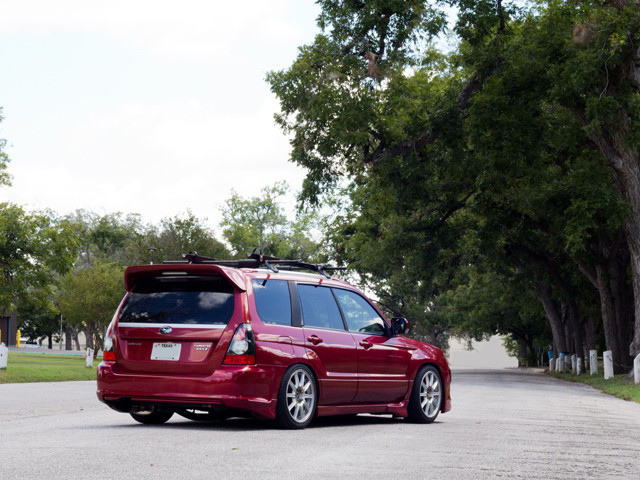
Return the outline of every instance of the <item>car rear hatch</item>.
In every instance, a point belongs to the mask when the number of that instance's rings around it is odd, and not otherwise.
[[[222,267],[207,265],[152,265],[128,268],[125,274],[125,283],[128,293],[118,313],[117,320],[115,353],[119,370],[124,373],[188,376],[210,376],[222,362],[236,324],[243,322],[242,294],[245,288],[242,276],[236,271]],[[230,332],[226,328],[231,323]]]

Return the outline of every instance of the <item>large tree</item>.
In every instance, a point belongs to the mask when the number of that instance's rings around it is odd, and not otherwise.
[[[88,348],[101,349],[104,333],[125,292],[123,281],[124,268],[117,264],[103,261],[99,261],[87,266],[83,266],[75,271],[67,273],[62,279],[60,288],[57,297],[60,311],[68,323],[76,326],[85,331]]]
[[[28,213],[21,207],[8,203],[0,203],[0,309],[7,311],[15,308],[20,299],[29,296],[31,287],[50,291],[58,275],[66,273],[72,266],[77,254],[78,240],[72,225],[68,221],[58,218],[52,212],[40,213]]]
[[[309,261],[322,261],[326,259],[321,244],[313,238],[313,230],[318,228],[318,215],[312,211],[298,211],[294,220],[289,219],[282,203],[284,196],[289,192],[289,186],[285,181],[262,189],[260,196],[245,198],[234,192],[222,208],[223,219],[221,223],[224,238],[228,241],[236,258],[243,258],[254,250],[271,256]]]
[[[634,290],[640,268],[633,243],[638,174],[632,169],[637,156],[638,76],[638,2],[519,2],[464,0],[447,2],[345,1],[319,1],[323,9],[318,22],[323,31],[310,46],[304,47],[290,69],[268,75],[273,90],[281,100],[281,112],[275,120],[292,134],[292,159],[309,170],[302,198],[313,203],[340,181],[352,182],[352,208],[342,226],[337,245],[356,268],[383,281],[398,272],[412,280],[416,290],[430,291],[432,310],[439,307],[438,297],[453,286],[457,270],[481,259],[537,293],[561,350],[580,351],[585,345],[583,330],[592,332],[591,305],[575,287],[587,278],[599,294],[608,346],[612,347],[620,365],[628,364],[628,355],[615,346],[625,330],[625,304],[621,299],[613,310],[606,305],[608,292],[625,292],[624,264],[631,266]],[[460,42],[451,56],[440,55],[426,40],[443,27],[442,14],[433,6],[448,2],[458,7],[456,29]],[[556,322],[551,303],[567,305]],[[636,332],[640,326],[639,295],[636,290]],[[625,344],[626,351],[635,354],[637,347]],[[477,236],[479,243],[463,241]],[[624,227],[622,242],[617,233]]]

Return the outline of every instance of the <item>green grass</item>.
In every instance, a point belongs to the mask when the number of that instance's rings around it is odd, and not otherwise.
[[[85,366],[86,357],[82,356],[45,354],[34,353],[9,352],[7,360],[7,370],[0,370],[0,384],[9,383],[52,382],[92,380],[96,380],[96,367],[102,358],[94,359],[94,365],[91,369]]]
[[[625,374],[615,376],[611,379],[605,381],[602,373],[592,376],[587,373],[579,376],[567,373],[551,372],[547,372],[553,376],[560,379],[589,385],[606,393],[622,399],[635,402],[640,404],[640,385],[636,385],[632,382],[624,381]]]

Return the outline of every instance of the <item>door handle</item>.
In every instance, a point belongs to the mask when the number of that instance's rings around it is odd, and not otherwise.
[[[317,345],[322,342],[323,342],[323,339],[316,336],[316,335],[312,335],[307,338],[307,341],[311,342],[312,344]]]
[[[366,351],[367,350],[373,346],[373,344],[367,340],[363,340],[359,342],[359,345],[363,347]]]

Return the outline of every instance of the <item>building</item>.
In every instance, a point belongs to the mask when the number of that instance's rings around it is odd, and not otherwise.
[[[4,343],[7,346],[17,345],[17,311],[13,310],[9,315],[0,315],[0,342]]]

